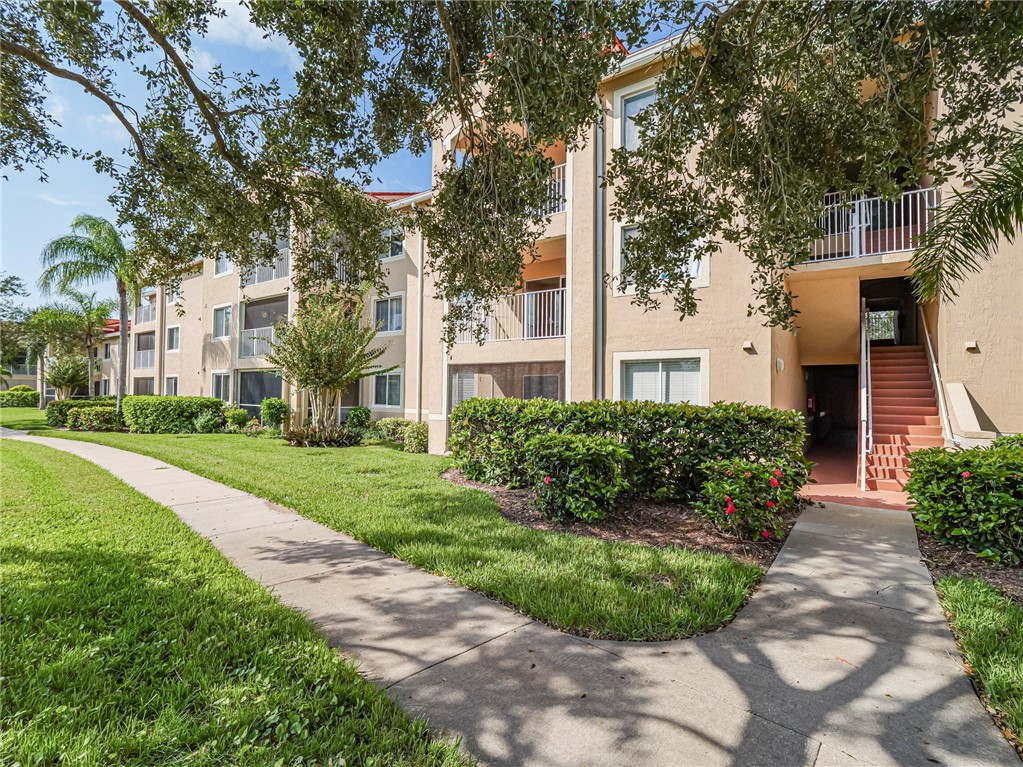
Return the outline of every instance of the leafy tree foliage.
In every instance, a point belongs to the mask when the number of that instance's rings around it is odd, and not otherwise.
[[[44,381],[47,375],[46,366],[48,354],[57,357],[69,357],[81,354],[81,318],[74,310],[65,304],[55,303],[38,308],[28,316],[22,326],[22,342],[27,351],[29,363],[35,362]],[[40,408],[45,408],[46,404],[43,397],[40,397]]]
[[[79,320],[78,324],[79,337],[86,356],[87,364],[88,396],[91,400],[94,396],[93,387],[93,362],[92,349],[104,335],[108,318],[117,310],[118,302],[107,299],[97,299],[95,292],[87,293],[69,288],[65,291],[65,295],[71,300],[74,313],[78,315]]]
[[[58,358],[51,363],[45,373],[45,382],[56,390],[56,400],[69,400],[77,388],[89,384],[87,358],[69,355]]]
[[[275,340],[266,356],[267,361],[280,368],[280,376],[292,385],[308,393],[314,427],[323,432],[337,422],[341,397],[348,388],[369,375],[387,372],[395,368],[385,368],[374,363],[384,352],[387,347],[370,348],[379,328],[362,322],[365,291],[354,296],[339,290],[304,295],[292,321],[278,326]]]
[[[0,364],[6,365],[11,363],[25,351],[24,322],[29,313],[15,299],[29,295],[24,280],[16,276],[0,273]]]

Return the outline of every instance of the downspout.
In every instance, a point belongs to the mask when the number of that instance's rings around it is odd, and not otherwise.
[[[603,325],[604,321],[604,287],[603,283],[604,265],[604,124],[603,108],[598,94],[597,99],[598,116],[595,127],[595,180],[596,186],[594,220],[595,240],[595,329],[594,338],[595,350],[594,373],[595,399],[604,399],[603,353],[604,349]]]
[[[422,422],[423,370],[423,343],[424,301],[423,297],[424,283],[425,243],[423,233],[420,227],[418,239],[417,309],[416,365],[417,376],[416,399],[416,423]],[[413,203],[412,207],[414,211],[417,205]]]

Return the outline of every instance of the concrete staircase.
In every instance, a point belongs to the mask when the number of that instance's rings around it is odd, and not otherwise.
[[[926,352],[922,346],[871,347],[871,379],[873,430],[873,451],[867,458],[866,472],[867,486],[873,490],[902,490],[908,477],[909,453],[922,448],[944,445],[936,397],[931,378]]]

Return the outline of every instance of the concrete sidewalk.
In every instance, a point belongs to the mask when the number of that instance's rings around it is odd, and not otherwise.
[[[925,567],[920,562],[912,521],[906,513],[839,506],[804,511],[757,595],[728,628],[695,639],[658,643],[589,641],[557,632],[493,601],[424,572],[274,504],[147,457],[90,443],[50,438],[16,436],[85,457],[172,510],[240,568],[318,624],[333,645],[358,659],[364,672],[411,711],[427,716],[432,727],[463,738],[468,751],[489,765],[694,765],[761,765],[834,767],[848,765],[1020,765],[1017,756],[989,719],[967,679]]]

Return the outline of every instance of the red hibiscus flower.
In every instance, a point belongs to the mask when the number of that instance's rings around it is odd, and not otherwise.
[[[774,471],[775,476],[780,477],[783,475],[782,471],[781,470],[776,468]]]
[[[772,486],[772,487],[777,488],[779,487],[779,483],[776,477],[771,477],[770,482]]]
[[[767,505],[769,508],[774,508],[775,505],[773,501],[769,501],[768,500]]]
[[[971,472],[967,471],[963,471],[965,472],[962,472],[961,477],[965,478],[969,478],[971,476]]]
[[[545,476],[543,480],[544,484],[550,484],[551,480],[551,477],[549,476]]]
[[[766,539],[767,538],[769,538],[769,531],[765,530],[763,531],[762,532],[762,537]]]

